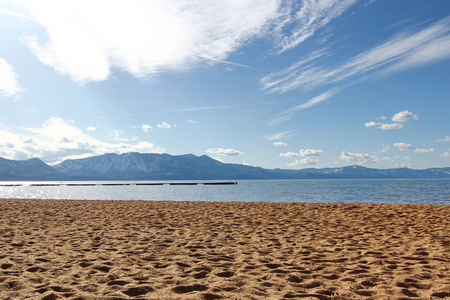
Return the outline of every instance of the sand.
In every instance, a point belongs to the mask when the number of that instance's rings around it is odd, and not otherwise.
[[[173,202],[131,201],[18,200],[0,200],[0,299],[306,299],[435,299],[450,298],[450,205],[342,204]]]

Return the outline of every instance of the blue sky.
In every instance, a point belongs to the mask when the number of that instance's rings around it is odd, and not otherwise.
[[[2,1],[0,8],[0,158],[25,159],[37,157],[50,164],[73,158],[80,158],[112,152],[119,153],[130,152],[208,155],[226,163],[241,163],[268,168],[300,169],[310,167],[337,167],[356,164],[377,168],[409,167],[419,169],[450,166],[450,2],[441,0],[404,0],[390,1],[374,0],[228,1]]]

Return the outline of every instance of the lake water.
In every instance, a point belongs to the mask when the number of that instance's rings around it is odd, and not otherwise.
[[[131,182],[78,182],[82,183],[131,183],[132,185],[123,186],[29,186],[34,182],[1,182],[5,184],[20,183],[24,186],[0,186],[0,198],[60,199],[139,200],[208,201],[269,202],[329,202],[386,203],[401,203],[450,204],[450,179],[407,179],[361,180],[250,180],[238,181],[238,185],[133,185],[134,183],[145,183],[145,181]],[[37,182],[41,183],[53,183],[51,182]]]

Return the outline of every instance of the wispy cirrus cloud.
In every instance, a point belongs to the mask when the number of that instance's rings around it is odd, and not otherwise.
[[[289,7],[285,8],[286,16],[278,26],[278,31],[283,33],[278,47],[279,49],[278,53],[281,53],[287,50],[295,47],[307,39],[313,36],[317,30],[327,25],[329,22],[345,13],[349,8],[355,4],[359,0],[305,0],[301,2],[301,7],[298,2],[291,2]],[[287,33],[286,28],[291,28]]]
[[[289,131],[284,131],[273,135],[269,135],[265,137],[268,141],[278,140],[288,138],[295,136],[295,134],[294,134]]]
[[[16,13],[8,10],[2,9],[0,9],[0,14],[4,14],[13,16],[22,18],[31,20],[35,20],[34,19],[28,16],[21,14]]]
[[[28,8],[30,17],[19,15],[17,16],[33,19],[47,30],[49,40],[44,42],[33,36],[22,39],[43,64],[47,65],[81,83],[106,80],[111,76],[112,69],[116,68],[129,73],[138,78],[147,77],[157,73],[169,70],[185,70],[203,64],[219,63],[252,69],[256,68],[230,61],[227,58],[247,44],[260,37],[269,37],[273,43],[271,52],[276,55],[293,48],[314,35],[317,31],[348,11],[359,0],[305,0],[300,2],[291,0],[277,0],[255,1],[250,0],[196,1],[162,0],[149,1],[131,0],[125,5],[119,1],[105,1],[70,0],[64,1],[46,0],[40,1],[24,0],[23,4]]]
[[[293,118],[296,112],[299,111],[303,110],[316,105],[326,100],[336,94],[337,90],[338,89],[335,89],[328,91],[317,96],[299,105],[294,106],[280,113],[269,121],[268,124],[271,126],[279,124],[288,121]]]
[[[296,89],[307,89],[327,84],[333,84],[341,82],[345,80],[361,80],[361,76],[373,72],[384,75],[394,72],[419,66],[433,63],[450,58],[450,17],[447,17],[418,31],[412,32],[404,32],[394,37],[382,44],[359,54],[339,64],[331,66],[319,65],[316,61],[320,56],[316,56],[312,55],[313,60],[308,60],[308,64],[301,63],[306,59],[301,60],[292,66],[277,72],[272,73],[260,79],[260,83],[262,90],[271,93],[275,92],[282,93]]]
[[[69,75],[73,80],[82,83],[108,79],[114,67],[140,78],[168,70],[184,70],[200,64],[215,62],[244,67],[251,67],[227,61],[228,56],[250,40],[270,31],[271,23],[280,17],[280,2],[276,0],[262,1],[187,1],[165,0],[147,1],[131,0],[125,5],[119,1],[63,1],[43,0],[38,3],[34,1],[24,1],[32,17],[48,31],[49,41],[44,43],[35,37],[29,37],[23,40],[42,63],[52,67],[60,73]]]
[[[4,59],[0,57],[0,95],[2,96],[11,97],[19,95],[24,89],[20,85],[18,80],[17,75],[13,70],[12,66]]]
[[[437,142],[450,142],[450,136],[446,136],[445,138],[434,140]]]
[[[283,147],[288,146],[288,144],[280,141],[278,142],[274,142],[273,145],[275,146],[279,146]]]

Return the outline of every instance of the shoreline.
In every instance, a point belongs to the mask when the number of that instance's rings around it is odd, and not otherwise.
[[[155,299],[346,299],[350,298],[365,299],[442,299],[450,296],[450,205],[433,204],[320,203],[234,202],[119,200],[60,200],[0,199],[0,248],[0,297],[6,299]]]

